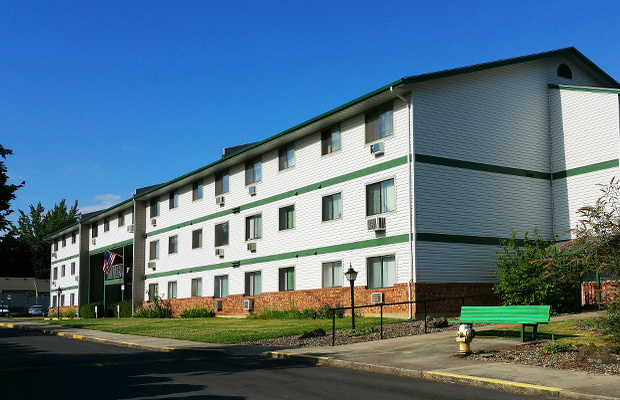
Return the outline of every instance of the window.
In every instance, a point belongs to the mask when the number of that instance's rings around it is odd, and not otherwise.
[[[250,185],[261,180],[261,162],[260,158],[246,163],[245,172],[245,177],[246,185]]]
[[[367,258],[368,284],[368,288],[374,288],[391,287],[395,284],[396,278],[395,256],[384,256],[382,257]]]
[[[118,213],[118,227],[120,227],[124,226],[125,222],[125,216],[123,212],[122,211]]]
[[[66,247],[66,235],[63,235],[62,238],[62,247]]]
[[[279,229],[280,231],[294,228],[294,204],[289,206],[285,207],[279,209]]]
[[[394,179],[390,179],[388,180],[368,185],[366,186],[366,194],[367,216],[393,211],[395,207]]]
[[[72,261],[70,271],[71,275],[75,275],[76,269],[76,264],[77,263],[73,262]]]
[[[179,193],[178,190],[176,190],[169,193],[169,209],[177,208],[178,206]]]
[[[150,202],[150,216],[151,218],[156,217],[160,215],[160,200],[158,199],[152,199]]]
[[[54,251],[58,251],[58,239],[55,239],[54,242]]]
[[[366,144],[377,140],[393,134],[393,111],[391,105],[369,113],[366,116]]]
[[[215,225],[215,247],[219,247],[221,246],[228,245],[229,233],[229,231],[228,222],[226,222],[221,224]]]
[[[202,279],[200,278],[193,278],[191,282],[191,296],[194,297],[201,297],[202,295]]]
[[[106,216],[106,218],[104,218],[104,224],[103,222],[104,228],[104,232],[108,232],[109,230],[109,220]]]
[[[341,146],[340,136],[341,136],[340,126],[339,126],[326,130],[321,133],[321,147],[322,155],[324,155],[340,150]]]
[[[245,275],[245,293],[244,291],[245,296],[255,296],[261,293],[261,274],[260,270],[255,272],[247,272]]]
[[[149,283],[149,288],[147,293],[148,295],[148,301],[153,302],[158,296],[158,284],[156,283],[151,283],[150,285]]]
[[[168,250],[168,254],[173,254],[177,253],[178,249],[177,238],[179,237],[176,235],[174,236],[169,237]]]
[[[217,196],[229,192],[229,174],[228,170],[215,174],[215,195]],[[259,168],[259,177],[260,175],[260,166]]]
[[[76,294],[72,293],[70,295],[70,305],[73,306],[75,305],[75,295]]]
[[[202,248],[202,229],[197,229],[199,230],[194,230],[192,233],[192,249],[201,248]]]
[[[332,195],[326,196],[322,198],[322,221],[326,221],[338,219],[342,218],[342,208],[341,193],[337,193]]]
[[[203,181],[201,180],[193,183],[192,190],[192,197],[193,201],[195,201],[203,198]]]
[[[227,297],[228,293],[228,275],[223,275],[221,276],[215,276],[214,283],[214,297],[217,298],[223,298]],[[259,284],[259,292],[260,290],[260,282]]]
[[[342,261],[332,262],[322,263],[323,288],[336,287],[342,287],[342,275],[343,277],[342,268],[342,264]]]
[[[62,265],[61,268],[61,277],[64,277],[65,275],[65,265]]]
[[[262,237],[262,214],[257,214],[259,215],[250,216],[246,218],[246,237],[245,235],[246,240],[258,239]]]
[[[92,238],[94,238],[98,237],[98,221],[96,222],[94,222],[91,227],[91,234]]]
[[[176,299],[177,297],[177,282],[175,281],[173,281],[168,283],[168,299]]]
[[[60,306],[64,306],[65,304],[65,296],[63,293],[60,298]]]
[[[150,242],[150,249],[149,256],[149,260],[152,260],[159,259],[159,240],[154,241]]]
[[[279,170],[283,170],[291,167],[295,165],[294,145],[291,144],[279,149]]]
[[[77,233],[77,231],[73,231],[72,234],[72,236],[71,243],[74,244],[76,243]]]
[[[54,280],[58,279],[58,267],[54,267],[53,272],[53,278]]]
[[[562,77],[568,79],[572,79],[572,72],[570,68],[567,64],[562,63],[558,66],[557,71],[557,76]]]
[[[294,267],[290,267],[286,268],[281,268],[279,271],[279,291],[289,291],[294,290],[294,281],[295,283],[294,274]]]
[[[55,295],[57,296],[53,296],[53,298],[52,307],[56,307],[57,305],[57,297],[59,296]]]

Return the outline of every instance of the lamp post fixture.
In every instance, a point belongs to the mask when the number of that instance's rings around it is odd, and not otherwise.
[[[59,310],[60,306],[60,300],[62,292],[62,290],[59,285],[57,292],[57,318],[59,322],[60,320],[60,314]]]
[[[355,319],[354,298],[354,282],[358,274],[352,267],[351,262],[350,265],[349,269],[345,272],[345,276],[348,281],[350,282],[351,294],[351,298],[352,318],[352,329],[355,329]]]
[[[10,320],[10,307],[11,297],[10,293],[7,297],[8,303],[8,308],[9,314],[8,312],[8,317]]]

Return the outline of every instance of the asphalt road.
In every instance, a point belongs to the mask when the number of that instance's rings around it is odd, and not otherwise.
[[[191,352],[155,352],[112,346],[20,330],[0,328],[0,399],[7,399],[217,399],[391,399],[458,399],[532,399],[527,397],[480,388],[434,382],[409,378],[309,365],[287,360],[266,359],[255,357],[235,357],[209,353]]]

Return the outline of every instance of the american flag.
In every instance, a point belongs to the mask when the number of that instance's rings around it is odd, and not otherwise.
[[[110,272],[112,265],[113,265],[116,258],[117,254],[107,251],[105,251],[104,256],[103,270],[106,274]]]

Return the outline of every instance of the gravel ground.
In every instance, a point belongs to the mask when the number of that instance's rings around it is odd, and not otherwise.
[[[611,354],[616,359],[616,363],[607,364],[597,363],[597,359],[590,362],[583,362],[577,361],[579,352],[560,352],[552,354],[540,355],[539,350],[549,343],[543,342],[538,342],[500,348],[478,351],[468,357],[485,362],[503,362],[563,369],[571,369],[580,370],[592,373],[620,375],[620,355]],[[288,347],[315,347],[331,345],[332,337],[328,331],[324,336],[320,336],[308,338],[301,338],[297,336],[288,336],[241,343],[249,345],[281,346]],[[383,338],[390,338],[422,334],[424,330],[424,321],[403,321],[384,325]],[[380,331],[357,336],[342,336],[350,330],[337,330],[336,334],[335,345],[349,344],[376,340],[380,340]],[[447,324],[441,320],[431,320],[427,325],[427,333],[451,330],[456,332],[458,324]],[[432,327],[438,325],[442,327]]]

